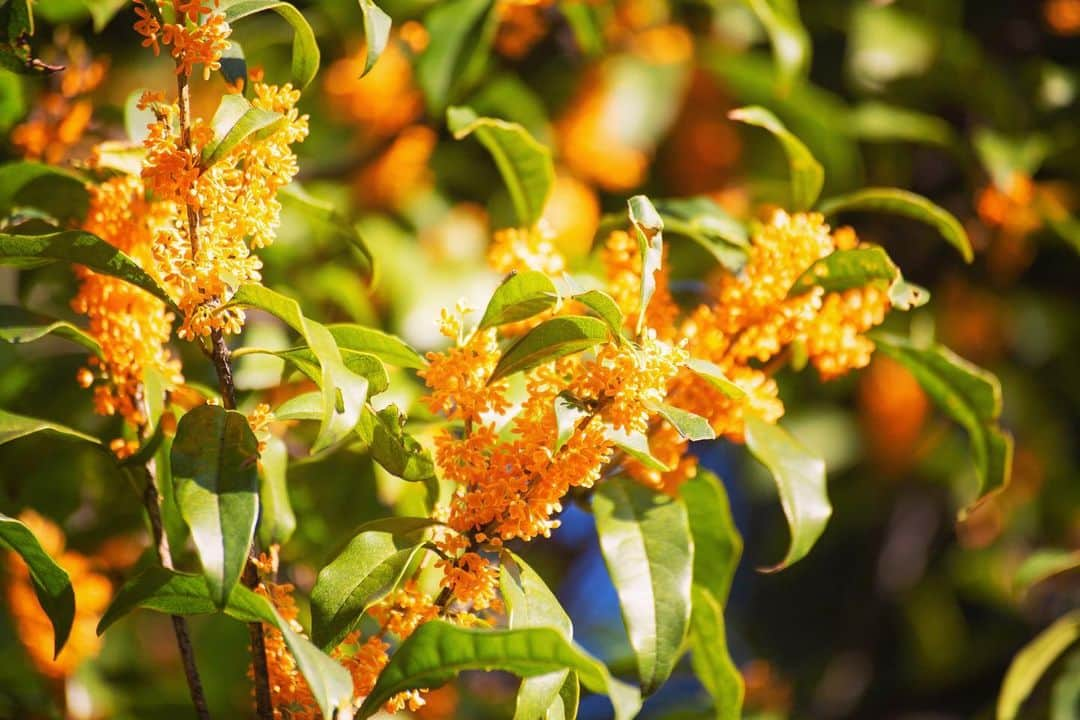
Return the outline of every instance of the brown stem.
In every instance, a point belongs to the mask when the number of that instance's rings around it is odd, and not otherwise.
[[[213,330],[211,334],[211,359],[214,365],[217,376],[222,397],[223,406],[227,409],[231,410],[236,408],[236,393],[230,359],[230,352],[226,344],[221,330]]]
[[[257,714],[260,720],[273,720],[274,713],[269,678],[269,670],[266,657],[265,638],[262,625],[259,621],[248,625],[253,662],[253,669]],[[260,585],[258,570],[250,557],[243,571],[242,581],[247,588],[254,590]]]
[[[193,705],[199,720],[210,720],[210,714],[196,663],[195,655],[186,619],[174,614],[171,619]],[[173,561],[167,535],[164,531],[160,507],[160,497],[151,468],[146,467],[146,484],[143,496],[143,502],[149,516],[156,553],[162,566],[168,569],[173,569]]]

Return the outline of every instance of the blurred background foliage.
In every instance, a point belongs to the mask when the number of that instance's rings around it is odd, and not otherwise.
[[[853,216],[861,236],[886,247],[909,279],[930,289],[935,300],[910,318],[913,333],[935,337],[1002,378],[1005,424],[1017,437],[1012,485],[960,522],[956,513],[973,495],[974,474],[964,433],[935,412],[907,370],[879,356],[865,372],[822,385],[812,374],[779,376],[791,431],[827,460],[834,515],[817,548],[794,568],[769,576],[754,571],[782,553],[785,522],[763,472],[719,441],[702,444],[701,457],[725,480],[746,548],[728,612],[729,641],[747,682],[747,716],[759,718],[990,718],[1004,672],[1014,653],[1063,611],[1080,603],[1077,573],[1040,576],[1036,562],[1080,551],[1080,381],[1077,377],[1080,166],[1080,0],[759,0],[570,2],[494,0],[384,0],[395,30],[375,70],[363,79],[362,15],[355,1],[297,2],[317,33],[324,65],[302,101],[312,132],[298,150],[305,187],[354,219],[378,263],[376,281],[365,285],[356,253],[287,210],[278,241],[264,252],[266,285],[297,297],[313,318],[371,324],[397,333],[422,350],[436,346],[438,309],[464,297],[481,308],[500,278],[484,262],[493,229],[513,223],[497,171],[479,143],[454,143],[443,122],[448,104],[468,104],[480,114],[518,121],[555,152],[559,179],[544,214],[572,265],[586,266],[600,220],[636,191],[655,197],[708,195],[739,218],[786,201],[786,160],[772,137],[726,119],[729,109],[755,103],[769,108],[808,145],[826,169],[825,197],[867,186],[897,186],[923,194],[958,215],[977,250],[969,267],[927,227],[891,216]],[[139,48],[131,8],[121,0],[38,0],[35,51],[70,70],[46,78],[0,73],[0,157],[78,162],[97,141],[123,137],[130,96],[138,87],[168,87],[172,64]],[[188,700],[166,617],[139,613],[123,620],[64,686],[34,671],[14,633],[19,597],[8,591],[0,621],[0,717],[189,717]],[[138,559],[148,535],[130,487],[92,450],[31,437],[0,448],[0,510],[13,516],[29,507],[61,526],[70,552],[83,558],[86,583],[120,579]],[[300,524],[282,554],[284,576],[304,591],[354,527],[370,517],[416,512],[423,498],[358,453],[345,451],[292,469],[288,487]],[[570,507],[552,540],[531,544],[525,556],[550,580],[575,622],[576,639],[617,669],[630,663],[624,630],[588,514]],[[0,406],[114,438],[120,421],[94,416],[90,397],[73,380],[84,356],[59,340],[18,347],[0,344]],[[247,707],[245,629],[220,617],[191,620],[211,707]],[[422,713],[425,718],[509,717],[515,681],[509,676],[473,674],[437,696]],[[67,318],[75,281],[66,265],[21,272],[0,269],[0,300]],[[1080,718],[1080,650],[1057,662],[1024,709],[1024,718]],[[287,76],[290,30],[279,18],[265,14],[234,28],[250,65],[275,78]],[[703,718],[709,701],[687,668],[646,705],[643,718]],[[691,287],[709,259],[696,245],[672,244],[673,288]],[[272,387],[281,371],[279,360],[247,356],[236,368],[241,389]],[[414,376],[394,375],[389,396],[405,408],[421,392]],[[246,345],[272,346],[279,326],[253,318],[246,330]],[[194,98],[197,113],[208,116],[225,80],[216,75]],[[586,698],[581,717],[605,717],[605,703]],[[412,421],[423,436],[424,413],[416,408]]]

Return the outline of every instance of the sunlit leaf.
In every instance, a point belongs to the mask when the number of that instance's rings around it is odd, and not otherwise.
[[[691,534],[694,541],[694,582],[709,591],[717,602],[722,606],[726,603],[733,578],[742,553],[742,540],[735,526],[726,492],[722,483],[715,475],[700,469],[696,476],[680,486],[679,492],[687,509]]]
[[[640,432],[630,432],[610,426],[605,426],[605,433],[606,439],[611,442],[618,450],[650,469],[660,472],[666,472],[673,469],[652,455],[647,436]]]
[[[101,442],[96,438],[65,426],[36,418],[19,415],[0,409],[0,445],[37,433],[46,433],[90,443],[101,447]]]
[[[792,209],[798,211],[810,209],[817,200],[824,182],[824,170],[803,142],[787,129],[773,113],[761,106],[752,106],[733,110],[728,114],[731,119],[766,129],[778,139],[787,155],[791,178],[792,192]]]
[[[810,37],[800,19],[796,0],[744,0],[759,19],[768,34],[781,81],[781,88],[786,89],[796,80],[806,75],[810,64],[811,46]]]
[[[1022,704],[1054,661],[1080,638],[1080,610],[1075,610],[1060,618],[1042,632],[1015,655],[1006,673],[998,699],[996,716],[997,720],[1012,720],[1017,717]]]
[[[274,545],[284,545],[291,537],[296,528],[296,518],[289,498],[287,481],[288,452],[283,439],[272,435],[266,440],[259,464],[259,499],[260,513],[258,525],[258,535],[261,543],[265,548]]]
[[[313,30],[299,10],[289,3],[278,0],[225,0],[222,4],[222,10],[226,21],[232,24],[245,17],[267,10],[271,10],[277,13],[293,27],[292,60],[292,80],[301,89],[306,88],[318,71],[320,60],[320,52]]]
[[[663,256],[663,220],[648,198],[641,194],[628,199],[628,211],[631,222],[634,227],[640,256],[642,261],[640,297],[636,332],[640,335],[644,327],[647,309],[656,288],[655,273],[660,270]]]
[[[1013,578],[1013,587],[1015,592],[1022,595],[1035,585],[1052,577],[1080,569],[1080,550],[1068,550],[1061,548],[1048,548],[1035,551],[1027,557],[1016,571]]]
[[[692,441],[715,439],[715,433],[707,420],[699,415],[673,406],[665,403],[656,403],[649,405],[649,409],[657,413],[671,424],[683,438]]]
[[[367,74],[372,69],[384,50],[389,39],[391,26],[391,17],[371,0],[359,0],[363,18],[363,25],[366,51],[365,62],[361,77]]]
[[[700,197],[655,200],[654,204],[664,223],[664,229],[668,237],[684,237],[693,241],[709,252],[719,263],[732,272],[738,272],[746,263],[746,250],[749,246],[748,232],[745,226],[729,214],[710,197]]]
[[[512,274],[495,290],[489,302],[479,325],[480,330],[530,318],[554,307],[559,298],[556,288],[546,274],[535,270]]]
[[[697,677],[712,697],[714,705],[714,717],[718,720],[739,720],[742,716],[741,710],[744,692],[744,681],[738,669],[734,664],[727,649],[726,632],[722,606],[712,594],[696,582],[693,587],[693,606],[690,628],[691,646],[691,664]]]
[[[203,148],[201,162],[202,167],[207,168],[222,160],[243,143],[247,141],[255,141],[276,130],[286,120],[282,114],[253,106],[246,98],[238,94],[227,94],[221,97],[220,104],[212,120],[214,138]]]
[[[609,294],[599,290],[590,290],[585,292],[573,295],[572,299],[584,305],[607,324],[614,338],[618,340],[621,336],[622,327],[624,320],[622,311]]]
[[[606,323],[595,318],[578,316],[551,317],[518,339],[506,349],[493,371],[489,383],[518,372],[523,372],[560,357],[582,351],[610,339],[609,329]]]
[[[387,363],[401,368],[422,369],[429,364],[419,353],[399,338],[376,329],[353,324],[334,324],[326,326],[341,349],[371,353]]]

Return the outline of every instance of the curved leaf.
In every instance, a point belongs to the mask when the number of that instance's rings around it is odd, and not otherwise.
[[[226,0],[222,8],[225,18],[230,24],[247,16],[266,10],[272,10],[277,13],[291,25],[294,31],[292,50],[292,79],[300,89],[306,88],[318,71],[320,60],[320,52],[312,29],[300,11],[291,4],[277,0]]]
[[[922,221],[937,229],[944,239],[959,251],[967,263],[972,262],[974,255],[970,241],[964,228],[952,214],[924,197],[908,191],[894,188],[867,188],[849,194],[828,199],[820,204],[819,211],[827,216],[850,211],[876,211],[900,215]]]
[[[366,379],[368,383],[368,395],[373,396],[385,391],[389,385],[389,377],[386,369],[381,360],[371,353],[362,352],[339,348],[340,356],[345,367],[351,372]],[[317,385],[321,385],[322,375],[318,361],[311,349],[306,346],[279,351],[266,351],[244,348],[249,353],[260,352],[280,357],[294,366]]]
[[[693,548],[686,508],[681,501],[653,491],[625,477],[618,477],[601,484],[592,498],[601,551],[619,597],[621,610],[631,645],[634,649],[643,690],[647,695],[659,688],[671,673],[680,655],[690,622]]]
[[[728,397],[734,399],[741,399],[746,397],[746,391],[733,381],[727,378],[720,367],[706,360],[692,358],[686,362],[686,367],[705,380],[711,385],[719,390]]]
[[[715,433],[708,420],[701,416],[665,403],[648,404],[649,409],[658,414],[670,423],[683,438],[692,441],[708,440],[716,437]]]
[[[767,423],[755,414],[747,413],[745,421],[745,436],[748,449],[770,471],[777,486],[781,502],[791,534],[789,549],[781,563],[768,568],[762,568],[763,573],[782,570],[806,555],[824,531],[832,510],[826,491],[825,462],[814,455],[780,426]]]
[[[689,525],[695,548],[693,572],[694,582],[709,591],[721,607],[726,604],[732,581],[741,556],[743,547],[742,540],[735,526],[726,492],[722,483],[716,476],[707,471],[699,470],[696,475],[679,488],[687,509]]]
[[[183,616],[215,613],[218,609],[209,595],[206,581],[201,575],[182,573],[159,566],[150,566],[126,582],[117,592],[97,625],[97,634],[101,635],[115,622],[138,608],[148,609],[167,614]]]
[[[378,271],[375,258],[353,223],[339,213],[332,205],[310,195],[301,186],[294,182],[280,189],[277,196],[284,208],[290,208],[301,214],[309,223],[312,229],[324,236],[332,243],[338,243],[353,248],[360,257],[364,274],[373,285]]]
[[[493,371],[489,383],[518,372],[523,372],[560,357],[582,351],[611,338],[606,323],[595,318],[580,316],[551,317],[518,339],[506,349]]]
[[[0,217],[6,217],[19,207],[30,207],[43,211],[60,221],[84,218],[89,205],[89,196],[85,179],[73,171],[39,162],[21,161],[0,165]]]
[[[392,518],[385,520],[378,520],[362,525],[343,551],[319,572],[311,597],[312,639],[318,646],[326,648],[334,647],[350,632],[359,626],[363,613],[395,587],[419,550],[424,532],[437,523],[425,518]]]
[[[497,119],[480,117],[469,107],[450,107],[447,111],[447,124],[455,138],[459,140],[475,133],[478,139],[491,154],[506,185],[516,212],[519,226],[530,227],[540,219],[555,179],[554,167],[550,149],[540,143],[521,125]]]
[[[1075,610],[1060,618],[1041,633],[1015,656],[1006,673],[998,699],[996,716],[997,720],[1012,720],[1016,718],[1021,706],[1046,671],[1057,658],[1080,638],[1080,610]]]
[[[797,80],[805,76],[808,72],[812,47],[810,36],[800,19],[796,0],[744,0],[764,27],[768,35],[777,67],[781,88],[786,91]]]
[[[647,436],[640,432],[630,432],[607,425],[605,429],[605,435],[607,440],[613,443],[616,448],[646,467],[661,472],[666,472],[673,469],[652,455]]]
[[[654,205],[662,218],[668,237],[679,236],[692,240],[709,252],[723,267],[737,273],[745,264],[749,238],[747,228],[710,198],[703,196],[696,197],[655,200]]]
[[[722,606],[710,592],[696,582],[693,586],[693,606],[690,631],[692,645],[691,662],[695,674],[712,697],[717,720],[740,720],[744,695],[744,682],[741,674],[731,659],[727,646],[725,625]]]
[[[94,437],[65,426],[40,419],[20,415],[0,409],[0,445],[4,444],[35,433],[44,432],[91,443],[100,447],[102,445],[100,440]]]
[[[1008,485],[1011,472],[1013,442],[1010,434],[1001,428],[999,422],[1002,406],[1000,383],[994,375],[962,358],[939,344],[922,349],[906,338],[884,333],[876,333],[871,336],[879,351],[904,365],[943,411],[966,429],[969,435],[980,484],[977,500]],[[969,510],[970,506],[961,512],[961,517]]]
[[[201,160],[202,167],[207,168],[225,158],[228,154],[242,143],[249,140],[256,140],[271,133],[279,127],[286,120],[282,114],[253,106],[242,94],[227,94],[222,97],[212,121],[214,137],[203,149]]]
[[[386,47],[389,37],[392,22],[390,16],[377,6],[373,0],[360,0],[360,6],[363,16],[363,24],[366,50],[365,65],[360,77],[365,75],[372,69]]]
[[[1033,586],[1052,577],[1080,569],[1080,550],[1068,550],[1060,548],[1048,548],[1035,551],[1025,559],[1015,572],[1013,579],[1013,585],[1014,591],[1021,594],[1025,593]]]
[[[815,262],[795,280],[787,296],[794,297],[820,285],[826,292],[840,292],[851,288],[864,286],[875,281],[883,281],[891,283],[899,277],[899,270],[882,248],[875,246],[835,251]]]
[[[607,324],[613,336],[617,340],[621,338],[622,328],[624,321],[623,313],[615,301],[605,292],[598,290],[591,290],[573,295],[572,299],[584,305]]]
[[[788,130],[772,112],[760,106],[752,106],[733,110],[728,114],[731,119],[766,129],[779,140],[787,156],[791,175],[793,209],[797,211],[806,210],[813,206],[819,195],[824,182],[824,170],[803,142]]]
[[[341,349],[371,353],[387,363],[401,368],[422,369],[429,364],[416,350],[395,336],[376,329],[353,324],[332,324],[326,326]]]
[[[258,512],[258,443],[244,415],[218,406],[204,405],[189,411],[179,420],[171,452],[171,466],[178,508],[189,528],[203,567],[203,572],[211,597],[218,607],[224,607],[244,568],[253,538]]]
[[[18,554],[28,566],[31,582],[38,602],[52,624],[54,636],[54,657],[58,656],[69,636],[75,613],[75,597],[68,573],[47,554],[28,527],[14,518],[0,513],[0,545]],[[0,427],[0,444],[5,442]]]
[[[52,334],[78,344],[100,357],[101,348],[98,342],[83,330],[72,323],[38,315],[18,306],[8,305],[0,305],[0,340],[15,344],[29,343]]]
[[[282,545],[288,542],[296,528],[296,518],[289,498],[287,482],[288,453],[283,439],[274,436],[267,439],[259,463],[259,497],[260,515],[258,525],[258,533],[260,541],[265,548],[275,544]]]
[[[371,716],[393,695],[408,689],[438,687],[465,670],[504,670],[526,678],[547,674],[565,668],[575,669],[585,687],[595,692],[608,694],[614,706],[616,720],[630,720],[640,708],[640,695],[635,689],[611,677],[604,665],[567,641],[559,631],[552,628],[530,628],[514,630],[484,630],[463,628],[438,620],[424,624],[400,646],[380,676],[375,686],[358,711],[357,718],[363,720]]]
[[[410,482],[424,482],[435,499],[439,495],[434,463],[428,451],[413,437],[404,430],[404,419],[396,405],[391,404],[377,412],[366,406],[356,430],[359,437],[367,446],[374,460],[390,473]]]
[[[550,309],[558,302],[559,296],[557,289],[547,275],[537,270],[510,274],[493,293],[478,327],[484,329],[527,319]]]
[[[635,195],[628,200],[628,212],[630,220],[636,231],[635,235],[638,243],[639,254],[642,259],[641,285],[636,332],[640,335],[644,327],[647,309],[656,288],[655,273],[660,270],[663,256],[663,220],[645,195]]]
[[[0,265],[11,264],[18,266],[37,265],[60,261],[83,265],[97,272],[119,278],[146,291],[175,308],[174,304],[164,289],[133,260],[121,251],[93,234],[76,230],[36,235],[16,235],[0,233]]]

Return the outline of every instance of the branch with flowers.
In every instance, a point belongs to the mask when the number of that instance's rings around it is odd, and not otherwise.
[[[130,108],[147,121],[129,139],[102,141],[80,165],[62,162],[74,142],[25,131],[27,161],[0,168],[0,206],[10,211],[0,231],[0,262],[23,266],[69,263],[79,286],[70,303],[82,324],[7,313],[0,338],[17,343],[57,335],[92,351],[76,378],[101,415],[123,418],[122,432],[107,442],[62,425],[0,410],[0,444],[41,432],[93,446],[132,482],[149,524],[153,553],[88,620],[71,598],[88,576],[65,572],[55,529],[33,517],[0,519],[0,540],[25,562],[19,608],[29,606],[28,586],[53,627],[54,654],[74,658],[116,622],[140,608],[170,615],[195,714],[211,717],[187,618],[222,614],[249,627],[253,708],[259,718],[367,718],[378,712],[418,712],[439,688],[466,670],[506,670],[523,678],[514,701],[516,718],[575,718],[582,689],[609,697],[616,719],[633,718],[687,655],[721,718],[740,718],[744,683],[727,650],[723,614],[742,549],[723,483],[701,463],[695,443],[722,439],[755,457],[772,477],[790,535],[786,551],[766,572],[782,571],[810,554],[832,515],[824,460],[786,429],[778,374],[806,371],[827,382],[866,367],[876,351],[898,361],[969,435],[978,488],[968,508],[1008,485],[1013,441],[999,423],[1001,397],[996,378],[926,338],[882,332],[887,317],[926,304],[929,292],[907,281],[886,251],[833,219],[844,213],[880,212],[925,222],[969,262],[973,252],[966,231],[948,211],[909,191],[873,187],[820,200],[825,171],[808,147],[769,110],[754,105],[730,112],[730,119],[771,135],[787,162],[786,204],[735,217],[710,197],[627,198],[625,211],[603,216],[585,254],[566,253],[544,213],[560,183],[550,148],[523,125],[449,102],[467,96],[469,58],[443,65],[421,54],[427,105],[460,148],[485,150],[504,188],[505,226],[494,233],[486,258],[501,280],[479,308],[460,301],[437,317],[444,348],[421,354],[398,336],[359,323],[319,323],[300,302],[263,284],[261,252],[278,238],[285,206],[354,250],[349,280],[370,279],[381,247],[363,242],[350,218],[299,188],[296,146],[308,139],[310,118],[297,107],[320,62],[314,31],[289,3],[257,0],[134,0],[135,31],[148,52],[171,57],[175,85],[140,92]],[[282,554],[299,522],[289,501],[288,472],[344,452],[358,454],[415,491],[411,508],[362,523],[344,543],[326,540],[326,562],[302,600],[282,575]],[[633,661],[615,672],[576,643],[571,619],[540,572],[525,560],[529,545],[551,537],[571,504],[594,518],[601,553],[616,591]],[[425,21],[449,34],[390,38],[390,20],[372,1],[360,0],[366,51],[360,72],[407,63],[408,53],[442,51],[489,21],[500,26],[494,41],[510,57],[529,48],[520,26],[546,18],[519,7],[453,18],[434,6]],[[274,85],[246,67],[231,35],[236,22],[270,10],[291,26],[291,82]],[[271,358],[282,370],[273,384],[250,390],[237,381],[239,361]],[[28,191],[43,179],[80,197],[85,207],[62,211]],[[399,108],[376,108],[360,97],[350,112],[391,124],[423,104],[416,96]],[[211,116],[200,116],[191,95],[221,73],[225,87]],[[250,340],[249,313],[270,321],[287,347],[265,348]],[[613,190],[636,186],[640,160],[631,153],[604,182]],[[673,271],[673,248],[690,246],[706,261],[690,273]],[[757,8],[768,28],[778,35],[776,11]],[[390,390],[403,381],[418,398],[413,403]],[[83,643],[87,622],[98,632]]]

